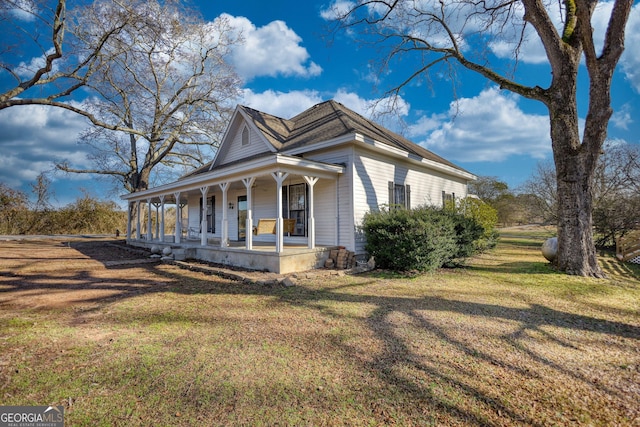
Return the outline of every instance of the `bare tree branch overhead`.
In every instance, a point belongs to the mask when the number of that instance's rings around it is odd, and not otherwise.
[[[187,7],[180,1],[108,0],[77,4],[72,10],[68,1],[27,1],[10,0],[0,3],[0,19],[13,32],[0,47],[0,69],[11,76],[13,84],[0,89],[0,109],[30,105],[40,105],[68,110],[83,117],[92,125],[80,136],[80,142],[89,146],[92,167],[76,166],[69,161],[62,161],[57,166],[61,171],[109,176],[120,186],[131,192],[147,188],[160,169],[174,173],[199,166],[212,154],[240,88],[240,79],[226,60],[232,45],[243,42],[224,17],[205,23],[196,11]],[[26,47],[41,54],[26,62]]]
[[[124,21],[110,23],[104,29],[94,44],[79,51],[77,42],[69,31],[72,21],[66,0],[46,1],[3,0],[0,4],[0,21],[5,27],[5,34],[11,34],[0,45],[0,69],[12,77],[9,85],[0,89],[0,110],[17,105],[53,105],[58,101],[69,96],[85,85],[87,81],[98,68],[97,57],[105,42],[130,22]],[[40,53],[27,64],[22,58],[28,48]]]
[[[121,2],[98,2],[79,10],[73,30],[74,36],[85,44],[87,53],[92,51],[94,45],[103,43],[94,63],[96,71],[86,80],[86,86],[96,95],[79,106],[55,102],[50,104],[73,111],[87,118],[94,125],[81,136],[81,142],[91,147],[92,168],[80,168],[66,162],[58,164],[59,169],[67,172],[111,175],[130,192],[148,189],[154,172],[166,167],[181,165],[183,170],[201,165],[216,147],[235,99],[239,95],[240,80],[226,60],[230,47],[241,40],[234,37],[227,21],[222,18],[207,24],[193,11],[176,2],[133,1]],[[102,43],[102,35],[116,23],[125,23],[120,32]]]

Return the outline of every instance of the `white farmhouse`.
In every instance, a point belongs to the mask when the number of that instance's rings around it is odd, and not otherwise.
[[[279,118],[244,106],[237,106],[213,161],[172,183],[122,196],[130,204],[126,242],[140,246],[171,246],[178,258],[193,258],[248,268],[284,273],[315,268],[323,265],[331,249],[341,246],[364,257],[364,242],[358,228],[365,213],[390,205],[410,208],[425,204],[442,205],[447,198],[467,197],[467,183],[476,178],[473,174],[350,110],[338,102],[331,100],[316,105],[290,119]],[[174,230],[165,235],[164,214],[166,205],[176,205],[178,218]],[[132,212],[140,212],[141,204],[149,204],[147,218],[133,218]],[[158,218],[155,233],[151,225],[154,208]],[[146,234],[140,233],[146,224]]]

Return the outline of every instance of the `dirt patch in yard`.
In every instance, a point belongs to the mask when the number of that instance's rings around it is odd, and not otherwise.
[[[129,247],[121,241],[94,239],[47,239],[45,240],[14,240],[0,243],[0,306],[15,306],[27,308],[62,307],[73,305],[84,305],[97,302],[102,299],[128,295],[141,291],[158,282],[149,281],[150,272],[144,266],[151,264],[158,264],[159,260],[149,258],[150,253]]]

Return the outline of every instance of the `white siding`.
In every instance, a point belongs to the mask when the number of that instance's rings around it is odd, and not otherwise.
[[[319,179],[314,187],[314,213],[316,229],[316,244],[329,246],[337,244],[338,232],[337,227],[338,223],[338,216],[336,190],[337,186],[335,180]]]
[[[304,156],[308,159],[328,163],[345,165],[345,172],[338,176],[338,180],[325,183],[327,187],[334,187],[331,193],[319,195],[323,190],[316,190],[316,197],[322,197],[322,202],[316,201],[316,227],[317,233],[316,240],[318,244],[335,244],[335,241],[329,241],[331,236],[336,236],[338,245],[345,246],[348,250],[353,250],[355,246],[355,239],[354,232],[355,228],[353,211],[352,182],[353,177],[352,168],[353,150],[350,146],[337,149],[325,151]],[[320,180],[317,185],[324,181]]]
[[[399,160],[395,161],[366,150],[357,149],[354,159],[354,168],[355,172],[354,183],[354,219],[356,225],[360,225],[364,214],[372,210],[377,210],[383,205],[389,205],[389,191],[388,182],[392,181],[397,184],[409,185],[411,191],[410,202],[412,208],[426,204],[442,206],[442,191],[449,193],[455,193],[456,197],[465,197],[467,193],[467,186],[465,180]],[[357,241],[356,252],[362,251],[364,247],[364,241]]]
[[[199,217],[200,219],[200,207],[199,205],[200,195],[190,195],[188,198],[188,204],[187,208],[188,214],[188,228],[195,228],[200,229]]]
[[[253,203],[253,211],[252,215],[253,219],[253,226],[257,226],[260,218],[276,218],[276,185],[274,179],[272,184],[257,186],[252,189]],[[254,240],[260,242],[275,242],[275,235],[269,234],[261,234],[252,236]]]
[[[270,151],[266,142],[260,138],[259,134],[241,121],[238,125],[231,128],[228,137],[229,139],[225,140],[225,145],[220,153],[220,157],[216,160],[216,164],[220,165],[248,158],[252,156]],[[249,130],[249,144],[242,146],[242,131],[246,125]]]

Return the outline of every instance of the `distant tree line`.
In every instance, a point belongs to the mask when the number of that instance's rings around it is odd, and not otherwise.
[[[592,190],[593,204],[592,214],[596,247],[602,248],[614,246],[616,239],[632,230],[640,228],[640,146],[624,143],[608,142],[604,147],[596,168]],[[556,225],[558,217],[556,170],[552,162],[541,162],[528,180],[518,188],[514,190],[509,189],[507,184],[495,177],[483,176],[469,185],[469,193],[474,194],[497,210],[499,224],[504,226],[534,223]]]
[[[122,211],[115,202],[99,200],[85,192],[72,203],[60,208],[54,208],[50,202],[50,183],[44,175],[40,175],[32,187],[33,196],[31,200],[28,194],[22,191],[11,188],[5,184],[0,182],[0,234],[5,235],[38,234],[112,234],[126,229],[126,212]]]

